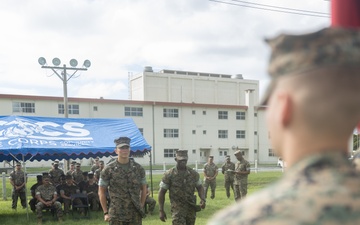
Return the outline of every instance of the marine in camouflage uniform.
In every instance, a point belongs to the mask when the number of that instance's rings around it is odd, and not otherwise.
[[[38,201],[36,205],[36,212],[38,220],[38,224],[41,224],[42,220],[42,210],[46,207],[53,207],[55,210],[58,218],[60,222],[62,219],[63,214],[62,207],[61,203],[57,201],[57,195],[56,188],[52,185],[50,183],[50,177],[48,176],[44,176],[43,179],[43,184],[36,188],[36,197]]]
[[[146,177],[144,168],[133,160],[129,160],[130,150],[130,138],[125,137],[121,137],[114,140],[116,147],[115,151],[118,155],[118,158],[106,166],[101,173],[99,183],[99,192],[100,202],[104,212],[104,220],[109,222],[110,225],[142,225],[142,219],[145,215],[144,208],[146,196]],[[106,195],[107,189],[110,197],[110,207],[108,211]]]
[[[72,195],[78,193],[80,193],[79,187],[76,185],[74,183],[71,175],[66,175],[66,184],[61,186],[60,194],[64,204],[64,213],[66,213],[66,214],[70,212],[70,207],[73,201],[76,205],[81,205],[82,203],[81,199],[77,198],[72,199],[71,196]],[[79,212],[82,213],[84,213],[84,208],[79,208]]]
[[[80,167],[81,167],[80,163],[76,163],[76,168],[74,172],[72,174],[73,180],[78,186],[84,179],[84,177],[83,172]]]
[[[240,225],[283,225],[287,224],[302,225],[330,225],[334,224],[349,225],[360,224],[360,179],[348,159],[349,149],[349,138],[360,119],[360,5],[358,0],[351,1],[332,0],[332,26],[312,33],[301,35],[281,35],[268,41],[273,51],[271,55],[269,66],[269,72],[273,79],[264,101],[267,105],[267,126],[271,135],[271,143],[277,155],[287,162],[287,169],[282,178],[268,187],[249,196],[242,201],[225,209],[209,221],[209,225],[235,224]]]
[[[23,208],[26,208],[26,193],[25,189],[26,181],[27,180],[26,175],[21,169],[21,163],[17,162],[19,163],[16,163],[16,169],[10,173],[10,183],[13,187],[12,192],[12,209],[16,209],[17,207],[17,203],[19,196],[20,198],[21,204]]]
[[[49,173],[51,177],[51,182],[55,187],[59,184],[61,183],[60,179],[63,174],[64,176],[64,171],[58,168],[59,166],[59,161],[57,160],[53,162],[53,167],[50,171],[49,169]]]
[[[209,156],[208,162],[204,165],[204,184],[205,198],[207,198],[207,194],[209,186],[210,186],[211,190],[211,199],[214,199],[215,197],[216,183],[216,177],[218,173],[218,168],[216,164],[214,163],[213,162],[213,156]]]
[[[100,168],[99,157],[96,157],[95,160],[94,166],[93,164],[90,170],[91,170],[94,174],[96,170]]]
[[[98,183],[98,182],[100,178],[100,174],[103,169],[104,169],[104,165],[105,165],[104,161],[100,160],[99,162],[99,166],[100,166],[94,173],[96,183]]]
[[[249,172],[250,174],[250,163],[244,159],[240,150],[237,150],[234,154],[236,157],[238,161],[235,165],[235,169],[234,174],[235,174],[234,181],[234,197],[236,201],[237,201],[246,197],[247,193],[248,177]]]
[[[95,181],[94,175],[91,171],[89,174],[88,172],[88,179],[85,183],[82,190],[83,193],[87,194],[89,203],[90,203],[90,209],[94,211],[100,210],[99,209],[99,207],[100,203],[98,193],[98,185]]]
[[[226,192],[227,199],[228,198],[230,198],[230,186],[233,191],[234,191],[234,185],[233,187],[234,180],[234,176],[235,164],[230,160],[230,156],[226,156],[226,161],[222,166],[222,172],[224,175],[224,184]]]
[[[166,214],[164,210],[165,195],[168,189],[171,206],[172,220],[172,225],[194,225],[196,218],[196,212],[201,210],[205,208],[206,199],[205,201],[204,191],[199,174],[194,170],[186,166],[188,158],[187,154],[187,150],[177,150],[175,161],[177,162],[176,167],[170,169],[166,171],[160,183],[160,189],[158,197],[159,207],[160,212],[159,217],[161,221],[165,222],[167,218]],[[196,206],[196,197],[194,194],[195,189],[196,189],[201,200],[200,202],[200,206]]]

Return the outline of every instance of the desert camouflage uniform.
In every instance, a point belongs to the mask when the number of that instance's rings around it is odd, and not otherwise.
[[[15,209],[17,208],[17,203],[19,196],[20,198],[21,204],[23,208],[26,208],[26,200],[25,187],[24,185],[21,189],[17,190],[15,190],[15,186],[12,191],[12,208]],[[10,179],[13,181],[16,186],[18,186],[22,185],[25,181],[25,173],[21,170],[17,171],[17,170],[10,172]]]
[[[216,182],[216,178],[212,180],[207,180],[204,176],[204,186],[205,198],[207,198],[207,192],[210,185],[211,191],[211,195],[213,199],[215,196]],[[217,165],[214,163],[206,163],[204,166],[204,173],[209,177],[213,177],[216,173],[218,169]]]
[[[100,202],[98,192],[98,184],[95,183],[95,182],[92,184],[90,184],[88,180],[85,184],[84,184],[82,192],[87,194],[90,205],[91,210],[95,211],[99,210]]]
[[[110,206],[109,210],[110,220],[109,225],[116,225],[126,224],[131,225],[142,225],[142,217],[145,217],[145,213],[140,201],[140,191],[142,186],[146,184],[145,170],[141,165],[132,160],[130,160],[128,164],[124,165],[120,164],[117,160],[107,165],[102,171],[100,175],[101,181],[99,185],[103,187],[108,187],[110,199]]]
[[[249,174],[235,174],[234,181],[234,194],[235,200],[239,200],[245,198],[246,194],[247,196],[248,175]],[[242,159],[236,163],[235,166],[235,171],[245,171],[250,170],[250,163],[244,159]]]
[[[356,174],[347,158],[339,153],[320,155],[309,157],[299,162],[289,169],[280,180],[255,195],[248,197],[221,214],[217,215],[215,219],[209,220],[209,225],[233,224],[240,225],[283,225],[287,224],[306,225],[328,225],[332,224],[351,225],[360,224],[360,180],[358,174]]]
[[[185,171],[180,171],[175,167],[166,171],[160,183],[160,188],[165,190],[169,190],[169,196],[171,205],[172,219],[172,224],[175,225],[185,224],[188,225],[194,225],[196,218],[196,208],[195,210],[196,202],[196,197],[194,193],[197,187],[201,185],[201,180],[199,174],[194,170],[188,167]]]
[[[50,170],[49,173],[51,177],[51,182],[54,186],[55,187],[59,184],[61,183],[61,175],[65,175],[64,174],[63,170],[62,170],[58,168],[56,169],[54,168]]]
[[[36,195],[41,197],[42,199],[46,201],[50,201],[53,200],[55,194],[57,194],[56,189],[53,185],[49,184],[50,185],[40,185],[40,186],[36,188]],[[53,204],[54,209],[55,207],[57,217],[60,218],[63,216],[62,206],[60,202],[56,201]],[[37,218],[42,218],[42,209],[46,206],[41,202],[40,201],[36,204],[36,208]]]
[[[83,171],[81,170],[75,170],[72,174],[73,179],[76,184],[79,185],[84,179]]]
[[[72,197],[70,196],[74,194],[81,192],[80,191],[77,185],[71,184],[73,185],[64,184],[61,189],[60,192],[61,193],[68,197]],[[63,198],[64,207],[64,211],[65,213],[69,213],[70,209],[70,207],[72,203],[70,199],[65,199]],[[81,205],[82,203],[82,201],[78,198],[76,198],[72,200],[77,205]],[[80,213],[81,212],[84,212],[84,210],[83,208],[79,208]]]
[[[234,176],[235,164],[232,162],[225,162],[222,166],[222,172],[224,175],[224,185],[226,190],[226,194],[229,199],[230,196],[230,186],[233,191],[234,191],[234,185],[233,187],[234,180]],[[230,170],[232,171],[227,171]]]

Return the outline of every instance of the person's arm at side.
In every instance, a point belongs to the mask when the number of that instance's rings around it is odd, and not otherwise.
[[[159,210],[159,217],[161,221],[165,222],[167,218],[164,209],[165,195],[167,191],[166,189],[160,188],[160,190],[158,194]]]
[[[107,189],[105,186],[99,186],[98,192],[100,203],[102,207],[104,214],[104,219],[105,221],[109,221],[109,217],[110,219],[108,212],[109,214],[108,210],[107,205],[106,193]]]
[[[205,209],[206,203],[204,192],[204,189],[202,185],[198,185],[196,186],[198,193],[198,195],[200,199],[200,207],[203,209]]]
[[[141,197],[140,202],[141,200],[141,206],[143,207],[145,206],[145,202],[147,197],[147,191],[148,191],[146,183],[145,185],[144,183],[141,187]]]

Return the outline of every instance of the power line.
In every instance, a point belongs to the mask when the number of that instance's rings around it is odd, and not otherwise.
[[[283,7],[276,6],[263,4],[258,3],[254,3],[246,1],[236,0],[230,0],[232,1],[244,3],[251,5],[256,5],[268,7],[272,8],[283,9],[293,11],[295,11],[307,13],[317,14],[330,15],[327,13],[312,11],[304,10],[291,8]]]
[[[248,2],[236,0],[231,0],[234,1],[245,3],[250,5],[245,5],[228,2],[217,0],[208,0],[210,1],[220,3],[237,6],[250,8],[263,10],[276,12],[292,14],[299,15],[312,16],[317,17],[328,18],[331,16],[330,15],[325,13],[319,12],[308,11],[306,10],[294,9],[283,7],[274,6]],[[263,6],[266,7],[270,7],[275,8],[277,9],[266,8],[254,6],[251,6],[250,4]],[[285,10],[279,10],[281,9],[287,9]]]

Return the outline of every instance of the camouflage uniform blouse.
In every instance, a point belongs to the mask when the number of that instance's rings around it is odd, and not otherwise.
[[[242,159],[236,163],[235,166],[235,171],[245,171],[250,170],[250,164],[247,160],[243,159]],[[236,185],[240,185],[240,181],[247,181],[248,175],[249,174],[235,174],[234,184]]]
[[[101,172],[99,186],[104,187],[108,187],[109,194],[110,198],[110,204],[109,213],[110,217],[120,221],[127,222],[131,222],[138,215],[134,215],[134,213],[144,215],[144,211],[141,206],[140,197],[140,191],[143,185],[146,185],[146,180],[145,171],[143,167],[139,164],[131,160],[125,165],[121,164],[116,160],[105,167]]]
[[[213,177],[216,173],[216,172],[218,169],[217,165],[214,163],[206,163],[204,166],[204,170],[205,174],[209,177]]]
[[[61,183],[61,175],[65,175],[64,174],[63,170],[59,169],[52,169],[49,171],[50,177],[51,175],[51,180],[53,184],[55,187],[59,184]]]
[[[238,203],[225,209],[214,218],[209,220],[209,225],[231,224],[242,225],[283,225],[287,224],[298,225],[328,225],[332,224],[351,225],[360,224],[360,182],[359,175],[356,174],[347,158],[339,153],[325,155],[318,155],[307,158],[299,162],[290,168],[279,181],[257,193],[249,196]]]
[[[15,170],[10,173],[10,178],[14,183],[17,187],[18,186],[22,185],[25,181],[25,176],[26,176],[24,172],[25,171],[19,170],[20,171]],[[19,190],[17,191],[25,191],[25,186],[24,186]],[[15,187],[14,188],[15,190]]]
[[[222,173],[225,175],[225,179],[229,179],[232,180],[234,176],[235,164],[232,162],[225,162],[222,166]],[[228,171],[229,170],[231,171]]]
[[[175,167],[165,172],[165,173],[160,184],[160,188],[167,190],[169,190],[169,196],[172,207],[172,209],[177,207],[182,208],[189,209],[195,205],[195,200],[194,196],[195,188],[201,184],[200,176],[196,171],[188,167],[187,167],[186,171],[180,171]]]
[[[39,195],[43,200],[48,201],[52,200],[54,196],[55,195],[57,194],[56,189],[53,185],[40,185],[36,190],[36,195]]]

